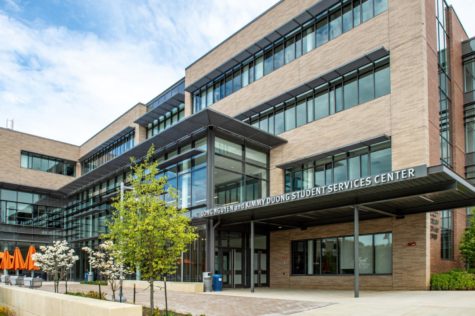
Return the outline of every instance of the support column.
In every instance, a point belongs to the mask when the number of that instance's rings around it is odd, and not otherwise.
[[[254,222],[255,221],[251,220],[250,225],[250,283],[251,293],[254,293],[254,284],[255,286],[254,277]]]
[[[354,208],[354,297],[357,298],[359,297],[359,210],[357,205],[355,205]]]
[[[209,272],[213,273],[214,269],[214,257],[215,241],[213,220],[211,219],[207,221],[206,238],[206,271]]]

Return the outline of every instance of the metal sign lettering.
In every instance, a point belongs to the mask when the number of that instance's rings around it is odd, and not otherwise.
[[[347,181],[319,187],[315,187],[299,191],[296,191],[283,194],[240,203],[223,206],[204,211],[198,217],[207,217],[237,212],[260,207],[276,205],[282,203],[306,199],[358,189],[364,188],[411,179],[427,175],[427,166],[419,166],[417,167],[404,169]]]

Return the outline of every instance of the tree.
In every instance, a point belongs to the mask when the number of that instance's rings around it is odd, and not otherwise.
[[[158,170],[158,162],[153,160],[154,147],[152,145],[142,163],[138,163],[132,158],[132,175],[128,180],[132,189],[124,193],[123,201],[117,198],[112,205],[115,210],[109,223],[109,233],[107,237],[114,241],[115,247],[121,254],[124,264],[132,268],[139,266],[143,278],[150,283],[150,304],[152,316],[154,308],[154,281],[162,279],[165,285],[165,306],[168,314],[166,283],[167,275],[175,273],[177,264],[182,252],[186,252],[188,245],[197,238],[194,227],[190,225],[190,219],[185,216],[186,209],[178,209],[173,188],[169,188],[166,177],[157,178]],[[165,202],[165,196],[174,198],[175,202]]]
[[[61,241],[55,241],[52,245],[46,246],[40,246],[40,252],[35,253],[32,257],[38,267],[45,272],[53,276],[54,284],[54,289],[56,293],[59,291],[59,282],[61,278],[65,278],[66,282],[66,293],[67,291],[67,274],[70,269],[79,258],[75,255],[75,251],[69,247],[69,245],[66,240]]]
[[[101,277],[102,277],[106,280],[110,287],[112,292],[112,300],[115,301],[115,294],[117,290],[119,285],[118,281],[120,280],[121,276],[121,266],[118,257],[114,250],[114,245],[112,241],[108,240],[99,245],[97,250],[95,251],[88,247],[83,247],[82,250],[89,254],[89,262],[92,268],[97,270]]]
[[[465,230],[464,234],[460,243],[460,251],[468,268],[473,267],[473,266],[475,262],[475,218],[474,216],[471,220],[469,227]]]

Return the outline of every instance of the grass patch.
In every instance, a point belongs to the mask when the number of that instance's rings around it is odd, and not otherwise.
[[[94,281],[80,281],[80,284],[91,285],[97,285],[106,286],[108,285],[106,281],[102,280],[96,280]]]
[[[475,290],[475,275],[461,270],[453,270],[446,273],[435,274],[431,276],[431,290]]]
[[[192,314],[190,313],[185,314],[181,313],[179,313],[169,310],[167,315],[164,310],[160,310],[156,308],[155,309],[153,315],[154,316],[192,316]],[[143,316],[150,316],[150,313],[151,309],[147,307],[143,307]],[[205,316],[203,314],[199,316]]]
[[[0,306],[0,316],[14,316],[16,315],[14,311],[8,307],[6,306]]]
[[[94,291],[90,291],[88,292],[69,292],[67,293],[68,295],[84,297],[95,299],[106,300],[106,295],[105,293],[101,293],[99,296],[99,292]]]

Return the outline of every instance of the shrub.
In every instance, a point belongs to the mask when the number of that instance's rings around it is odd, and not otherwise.
[[[93,285],[99,285],[108,286],[107,281],[103,280],[97,280],[93,281],[81,281],[80,284]]]
[[[457,270],[453,270],[447,273],[435,274],[431,276],[431,290],[475,290],[475,275],[472,274],[465,271]]]
[[[0,316],[15,316],[15,312],[13,310],[6,306],[0,306]]]
[[[167,315],[166,314],[164,310],[160,310],[156,308],[154,310],[153,316],[190,316],[193,315],[189,313],[185,314],[179,313],[169,310]],[[150,314],[150,308],[148,307],[143,307],[143,316],[149,316]],[[202,316],[206,316],[204,315],[199,315]]]
[[[104,293],[99,294],[99,292],[94,291],[90,291],[88,292],[69,292],[66,294],[70,295],[84,297],[95,299],[107,300],[106,299],[106,294]]]

